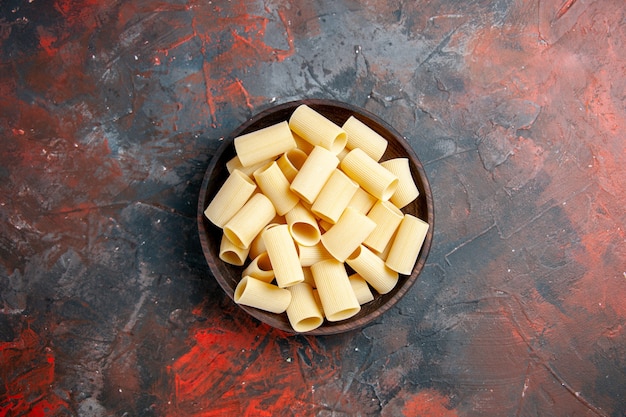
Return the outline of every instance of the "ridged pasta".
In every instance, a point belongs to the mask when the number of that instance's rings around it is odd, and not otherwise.
[[[272,267],[277,284],[280,288],[285,288],[298,283],[304,281],[304,276],[297,252],[295,244],[289,232],[287,225],[277,225],[264,231],[262,236]]]
[[[339,164],[339,161],[333,153],[322,147],[316,146],[311,152],[293,180],[291,184],[291,190],[297,194],[302,200],[311,205],[317,197],[326,182]]]
[[[260,309],[266,311],[279,314],[286,311],[291,301],[291,292],[272,284],[264,282],[248,276],[244,276],[240,281],[235,289],[233,298],[236,303]]]
[[[245,174],[238,170],[234,170],[228,177],[204,211],[204,214],[212,223],[221,228],[240,210],[252,195],[258,186]]]
[[[408,158],[396,158],[381,162],[381,165],[398,177],[398,185],[394,193],[390,198],[390,201],[399,208],[401,209],[419,197],[419,190],[413,179],[410,169]]]
[[[385,294],[391,291],[397,284],[399,277],[398,273],[385,265],[385,262],[365,246],[361,245],[346,261],[349,266],[364,279],[380,294]]]
[[[320,146],[330,151],[336,155],[344,148],[347,141],[347,136],[344,130],[326,117],[306,105],[299,105],[292,114],[289,120],[289,126],[295,133],[308,142],[315,146]]]
[[[359,186],[356,182],[339,170],[335,169],[321,190],[318,196],[310,209],[315,215],[323,220],[335,224],[349,203]]]
[[[277,214],[282,216],[293,208],[299,201],[298,197],[290,188],[290,184],[276,162],[273,162],[266,167],[261,168],[255,171],[253,175],[259,188],[270,200],[274,206]]]
[[[291,301],[286,310],[287,316],[292,327],[297,332],[308,332],[322,325],[324,318],[313,293],[313,288],[308,284],[303,282],[292,286],[288,288],[291,294]]]
[[[345,174],[357,182],[363,189],[371,194],[379,200],[388,200],[396,190],[398,182],[398,178],[359,148],[355,148],[348,153],[342,160],[340,165]]]
[[[402,274],[410,274],[415,264],[424,241],[429,228],[428,223],[410,214],[405,214],[403,219],[399,226],[388,255],[385,262],[389,268]]]
[[[388,145],[387,140],[376,132],[371,128],[353,116],[350,116],[342,126],[347,135],[346,149],[350,149],[360,148],[369,156],[376,161],[379,161],[383,156]]]
[[[366,216],[376,223],[374,230],[368,235],[363,244],[377,253],[383,252],[385,248],[390,241],[403,218],[403,212],[389,201],[378,201],[372,208]]]
[[[250,166],[266,160],[271,160],[287,151],[297,147],[288,123],[284,121],[234,138],[234,146],[239,160],[244,167]]]
[[[347,207],[336,224],[322,235],[321,241],[324,246],[333,257],[340,262],[344,262],[352,252],[358,248],[361,244],[373,230],[376,225],[373,221],[350,207]]]
[[[326,317],[329,321],[337,321],[344,320],[353,316],[359,312],[361,307],[352,289],[344,264],[336,260],[332,259],[319,262],[311,266],[311,270],[316,284],[316,288]]]
[[[275,208],[269,199],[261,193],[256,193],[246,203],[226,224],[223,229],[224,233],[232,243],[243,248],[248,248],[252,241],[257,235],[276,215]]]

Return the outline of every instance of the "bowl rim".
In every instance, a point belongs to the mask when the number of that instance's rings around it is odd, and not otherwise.
[[[210,273],[234,304],[261,322],[292,335],[298,334],[316,336],[338,334],[362,328],[384,314],[390,309],[412,288],[423,269],[431,249],[434,235],[435,217],[432,192],[428,178],[421,162],[408,140],[393,127],[379,116],[361,107],[333,99],[310,98],[290,101],[271,106],[254,114],[225,136],[220,145],[212,156],[205,171],[199,193],[197,208],[197,223],[198,233],[204,257],[208,264]],[[234,291],[224,279],[216,266],[208,260],[213,257],[209,250],[208,234],[211,226],[203,214],[208,202],[208,192],[209,182],[218,163],[225,152],[231,149],[234,139],[261,120],[275,113],[285,111],[303,104],[313,107],[336,107],[349,112],[369,118],[397,139],[397,143],[401,146],[404,153],[409,159],[420,177],[420,194],[425,198],[426,206],[425,218],[421,216],[429,225],[418,259],[411,272],[389,300],[377,307],[375,315],[371,313],[360,318],[356,322],[350,319],[340,322],[333,322],[331,326],[325,326],[329,322],[325,320],[321,326],[309,332],[299,333],[281,321],[268,319],[268,313],[246,306],[234,303]]]

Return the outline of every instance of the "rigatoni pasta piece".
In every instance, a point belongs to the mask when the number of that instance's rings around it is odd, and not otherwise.
[[[275,208],[269,199],[264,195],[260,193],[255,193],[244,205],[226,224],[223,230],[228,239],[236,245],[247,249],[253,240],[257,235],[276,215]]]
[[[403,219],[399,226],[385,262],[388,267],[397,272],[403,274],[410,274],[415,264],[429,228],[428,223],[410,214],[405,214]]]
[[[315,288],[315,284],[314,280],[310,267],[303,267],[304,279],[303,283],[304,282],[310,285],[314,288]]]
[[[288,288],[291,294],[291,301],[286,311],[290,324],[295,331],[302,333],[310,331],[322,325],[324,318],[313,293],[313,288],[308,284],[303,282],[292,286]]]
[[[324,185],[339,164],[339,161],[333,153],[322,147],[316,146],[311,152],[297,174],[294,178],[291,184],[291,190],[297,194],[302,200],[310,204],[315,200]]]
[[[263,239],[274,273],[277,285],[282,288],[288,287],[304,281],[304,275],[299,260],[295,243],[290,234],[287,225],[278,225],[267,229],[263,233]]]
[[[350,149],[360,148],[375,161],[379,161],[386,151],[388,144],[387,140],[367,125],[353,116],[350,116],[342,126],[347,135],[346,149]]]
[[[229,173],[231,173],[236,169],[251,177],[253,172],[262,167],[269,164],[273,160],[266,160],[250,166],[244,167],[239,159],[237,155],[232,158],[226,162],[226,167]]]
[[[266,282],[272,282],[274,278],[274,274],[271,263],[266,251],[256,256],[246,267],[242,272],[242,276],[249,276],[260,280]]]
[[[220,242],[219,257],[223,262],[237,266],[241,266],[244,264],[250,250],[239,247],[235,245],[223,234]]]
[[[267,166],[256,170],[253,175],[259,188],[270,200],[273,204],[278,215],[282,216],[293,208],[299,201],[298,197],[290,188],[291,185],[275,161]]]
[[[352,207],[357,211],[363,214],[367,214],[373,206],[378,200],[378,199],[367,192],[363,188],[359,187],[348,204],[348,206]]]
[[[276,161],[279,167],[289,182],[292,182],[295,177],[302,166],[306,160],[307,156],[305,152],[298,148],[294,148],[286,152],[280,157]]]
[[[321,233],[317,221],[312,213],[303,206],[301,202],[288,212],[285,216],[289,229],[290,233],[295,241],[299,244],[306,246],[312,246],[316,244],[320,241]]]
[[[332,259],[319,262],[311,266],[311,270],[316,284],[316,288],[326,317],[329,321],[340,321],[352,317],[360,311],[360,305],[352,289],[344,264],[336,260]]]
[[[291,293],[287,290],[272,284],[264,282],[248,276],[244,276],[237,285],[234,292],[234,301],[239,304],[278,314],[282,313],[286,311],[291,301]]]
[[[340,165],[344,173],[361,185],[363,189],[371,194],[379,200],[388,200],[396,190],[398,182],[398,178],[359,148],[355,148],[348,153],[342,160]]]
[[[289,120],[289,127],[299,136],[313,145],[323,147],[336,155],[344,148],[347,141],[347,136],[344,130],[326,117],[306,105],[299,105],[292,114]]]
[[[419,190],[413,179],[410,169],[408,158],[396,158],[384,161],[380,164],[399,178],[398,185],[394,193],[390,198],[390,201],[399,208],[403,208],[416,199],[419,195]]]
[[[399,277],[398,273],[385,265],[385,262],[365,246],[361,245],[358,249],[353,252],[346,262],[351,268],[363,278],[380,294],[385,294],[391,291],[397,284]]]
[[[333,257],[340,262],[344,262],[352,252],[358,248],[361,244],[373,230],[376,225],[373,221],[350,207],[347,207],[335,225],[334,225],[322,235],[321,241],[324,246]]]
[[[307,246],[299,244],[297,246],[299,258],[300,263],[302,267],[309,267],[315,263],[324,260],[333,258],[328,252],[322,244],[318,242],[318,243],[312,246]]]
[[[354,273],[349,276],[349,280],[356,297],[360,305],[362,305],[374,300],[374,297],[370,288],[366,280],[361,277],[358,273]]]
[[[366,216],[375,222],[376,226],[372,232],[362,243],[377,253],[383,252],[385,248],[390,241],[403,218],[403,212],[389,201],[383,201],[379,200],[372,208]]]
[[[266,160],[270,160],[278,156],[291,149],[296,147],[295,140],[287,122],[283,121],[273,125],[239,136],[234,139],[234,146],[239,160],[243,166],[247,167],[261,162]]]
[[[253,240],[249,246],[249,252],[248,256],[251,260],[257,257],[257,256],[266,251],[265,245],[263,241],[262,236],[263,231],[269,228],[279,224],[284,224],[286,223],[277,220],[277,218],[275,218],[263,228],[257,235]]]
[[[203,213],[212,223],[221,228],[240,210],[252,195],[257,187],[252,179],[239,170],[234,170],[228,177],[206,208]]]
[[[312,205],[311,210],[316,216],[326,221],[335,224],[349,203],[359,186],[355,181],[351,179],[340,170],[335,169],[323,187]]]

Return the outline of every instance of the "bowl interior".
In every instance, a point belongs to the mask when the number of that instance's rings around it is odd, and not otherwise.
[[[428,222],[430,226],[416,263],[410,275],[401,275],[395,288],[387,294],[379,295],[374,292],[376,298],[371,302],[363,305],[360,312],[348,320],[337,322],[325,322],[318,328],[305,334],[316,335],[335,334],[359,328],[377,318],[395,304],[409,289],[416,280],[424,265],[431,246],[434,222],[433,204],[431,190],[422,165],[415,153],[403,137],[384,121],[365,110],[339,101],[310,99],[291,102],[279,105],[263,111],[241,125],[226,138],[211,160],[202,184],[199,197],[197,219],[201,244],[206,259],[212,273],[225,292],[233,300],[235,288],[240,279],[243,268],[227,264],[219,259],[219,250],[222,230],[210,223],[203,214],[204,210],[229,175],[225,163],[235,156],[233,141],[235,137],[287,120],[299,105],[305,104],[341,126],[352,114],[388,140],[388,147],[381,161],[397,157],[405,157],[409,159],[411,172],[420,192],[420,196],[414,201],[404,208],[403,212],[412,214]],[[264,323],[287,332],[294,333],[286,314],[275,314],[240,305],[242,309]]]

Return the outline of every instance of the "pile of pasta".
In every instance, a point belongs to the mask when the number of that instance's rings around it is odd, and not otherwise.
[[[411,173],[408,158],[395,158],[380,162],[387,147],[387,140],[353,115],[340,126],[308,106],[299,105],[288,120],[236,137],[234,141],[236,156],[227,162],[228,177],[204,211],[205,216],[222,231],[219,255],[222,261],[245,268],[233,294],[236,303],[279,314],[285,313],[295,332],[307,332],[321,326],[325,319],[332,322],[349,319],[359,312],[362,305],[374,300],[374,293],[386,294],[396,286],[400,274],[411,274],[428,230],[428,223],[401,210],[420,195]]]

